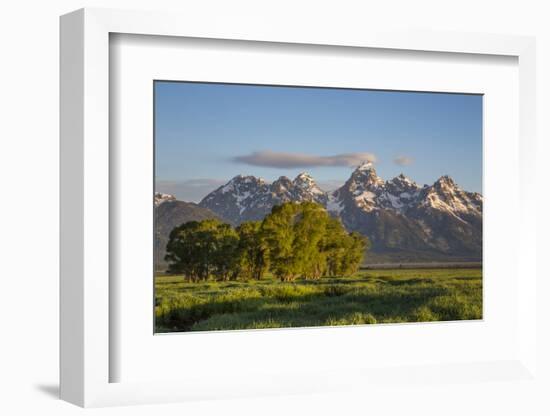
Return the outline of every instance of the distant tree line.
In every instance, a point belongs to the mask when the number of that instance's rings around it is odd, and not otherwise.
[[[356,272],[370,243],[367,238],[357,233],[347,233],[338,219],[331,217],[321,205],[311,202],[296,203],[289,202],[274,207],[271,213],[261,221],[245,222],[235,228],[216,219],[187,222],[173,229],[169,237],[166,259],[169,263],[169,273],[182,274],[193,282],[214,278],[218,280],[254,279],[259,280],[269,271],[282,281],[291,281],[299,277],[310,279],[318,279],[324,276],[348,275]]]

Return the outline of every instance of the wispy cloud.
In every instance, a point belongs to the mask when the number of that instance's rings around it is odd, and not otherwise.
[[[259,151],[247,155],[237,156],[232,159],[234,162],[257,166],[280,168],[296,168],[322,166],[344,166],[353,167],[367,161],[376,163],[377,159],[374,154],[366,152],[340,154],[329,156],[320,156],[308,154],[266,151]]]
[[[156,180],[156,191],[159,192],[175,195],[179,199],[188,202],[199,202],[206,195],[220,186],[224,185],[228,180],[205,178],[199,178],[197,179],[193,179],[180,181],[160,180]]]
[[[400,166],[406,166],[410,165],[414,163],[414,158],[404,155],[400,155],[393,159],[394,163]]]

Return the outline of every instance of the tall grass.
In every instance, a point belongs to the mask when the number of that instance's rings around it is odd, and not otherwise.
[[[482,274],[480,269],[455,269],[407,270],[397,269],[393,270],[370,270],[357,273],[353,276],[315,280],[300,280],[290,283],[283,283],[270,277],[259,281],[249,281],[188,283],[180,276],[156,276],[155,281],[156,300],[155,304],[156,332],[163,332],[325,326],[405,322],[413,322],[482,319]]]

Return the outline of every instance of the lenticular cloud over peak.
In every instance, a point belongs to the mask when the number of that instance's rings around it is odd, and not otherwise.
[[[365,152],[347,153],[335,155],[321,156],[301,153],[279,152],[269,151],[263,151],[253,152],[247,155],[237,156],[231,159],[235,162],[249,165],[276,168],[300,168],[322,166],[341,166],[354,167],[365,162],[369,162],[373,163],[377,161],[376,157],[373,153]]]

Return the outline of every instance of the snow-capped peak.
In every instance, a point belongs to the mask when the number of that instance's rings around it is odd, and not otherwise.
[[[305,172],[303,172],[296,176],[296,177],[293,181],[293,183],[303,187],[306,186],[310,186],[315,185],[315,182],[312,176]]]
[[[298,188],[303,192],[308,192],[312,194],[319,195],[324,194],[324,190],[323,192],[316,183],[312,176],[305,172],[301,172],[293,181],[293,185]]]
[[[369,170],[374,169],[374,166],[372,162],[368,161],[363,161],[356,169],[356,171],[365,171]]]
[[[437,180],[432,186],[433,192],[443,196],[451,197],[456,194],[457,195],[463,193],[462,189],[454,182],[452,178],[447,175],[444,175]]]
[[[252,176],[237,175],[224,185],[214,192],[221,192],[222,194],[234,192],[240,193],[243,189],[247,190],[248,188],[261,186],[265,184],[265,181],[261,178],[259,178]]]
[[[349,184],[354,184],[353,187],[364,188],[370,189],[371,188],[376,188],[382,186],[384,182],[377,174],[375,168],[371,162],[365,162],[357,167],[352,174],[349,180],[348,179]]]
[[[306,172],[302,172],[296,176],[295,181],[298,180],[300,180],[313,181],[313,180],[312,176],[308,173]]]
[[[254,176],[249,175],[247,176],[240,174],[231,179],[228,183],[262,183],[265,181],[261,178],[258,178]]]
[[[446,175],[439,177],[439,179],[433,184],[436,186],[455,188],[457,188],[458,187],[454,181],[450,176]]]
[[[402,173],[399,174],[399,175],[394,178],[393,177],[393,181],[397,182],[412,183],[412,181]]]
[[[286,176],[280,176],[279,178],[272,183],[272,188],[277,188],[288,189],[292,187],[292,181]]]
[[[476,215],[481,214],[483,199],[481,195],[476,193],[465,192],[455,183],[451,177],[447,175],[441,177],[431,186],[423,189],[424,197],[424,205],[440,210],[450,212],[454,215],[465,213],[475,214]]]
[[[285,176],[281,176],[270,184],[259,178],[239,175],[235,177],[225,185],[207,195],[198,205],[211,209],[219,215],[237,224],[245,220],[260,220],[271,211],[273,206],[286,202],[316,201],[325,207],[328,198],[326,193],[319,189],[312,177],[306,173],[302,173],[292,180]]]

